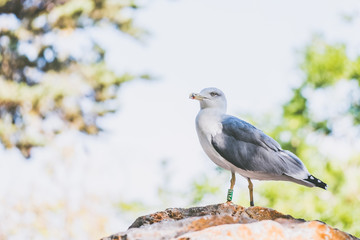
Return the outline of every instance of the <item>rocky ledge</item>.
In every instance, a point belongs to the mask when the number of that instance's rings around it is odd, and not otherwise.
[[[223,240],[232,239],[272,239],[276,240],[285,239],[295,239],[299,240],[306,239],[358,239],[358,238],[332,227],[320,221],[306,221],[302,219],[296,219],[289,215],[285,215],[272,209],[261,207],[253,207],[245,208],[241,206],[230,203],[211,205],[203,207],[183,208],[170,208],[160,212],[140,217],[131,225],[127,231],[118,233],[102,239],[103,240],[163,239],[191,240],[210,239],[219,239]]]

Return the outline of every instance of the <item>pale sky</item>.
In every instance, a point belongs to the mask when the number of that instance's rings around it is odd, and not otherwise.
[[[137,81],[125,84],[120,92],[121,108],[116,117],[107,119],[104,125],[112,133],[109,138],[111,149],[110,154],[124,157],[127,168],[141,172],[148,179],[146,183],[133,181],[140,188],[151,189],[157,174],[152,175],[147,171],[163,159],[169,159],[174,169],[174,177],[182,181],[191,180],[196,174],[203,173],[202,168],[214,168],[213,163],[204,155],[197,138],[194,122],[200,103],[188,99],[189,92],[197,92],[206,87],[214,86],[224,90],[228,100],[228,112],[238,116],[242,113],[249,113],[255,116],[261,116],[267,113],[278,114],[281,110],[281,104],[289,98],[291,86],[296,86],[302,76],[297,66],[300,57],[298,53],[311,39],[314,33],[323,34],[328,41],[347,41],[354,48],[359,47],[360,34],[352,32],[353,28],[347,27],[342,19],[341,14],[354,12],[355,3],[359,7],[359,1],[350,1],[346,4],[335,1],[304,1],[298,2],[280,1],[228,1],[224,2],[199,0],[195,1],[184,1],[153,1],[145,10],[141,10],[136,17],[139,25],[144,27],[152,34],[146,40],[144,45],[118,38],[106,38],[107,46],[112,49],[108,54],[109,64],[118,71],[130,70],[144,72],[148,71],[160,79],[152,82]]]

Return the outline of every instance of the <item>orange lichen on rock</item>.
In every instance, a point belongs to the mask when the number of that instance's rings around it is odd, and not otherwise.
[[[245,210],[247,214],[249,214],[251,218],[252,218],[259,221],[266,220],[273,220],[279,218],[284,218],[288,219],[293,218],[289,215],[285,215],[275,210],[267,208],[255,206],[256,207],[250,207]]]
[[[191,223],[188,227],[189,231],[197,231],[214,226],[222,225],[227,224],[232,224],[237,223],[239,222],[239,218],[234,217],[226,215],[218,216],[214,215],[216,216],[205,216],[201,218],[195,220],[191,222]]]
[[[213,239],[226,240],[236,239],[257,240],[279,240],[286,239],[303,240],[311,239],[315,240],[326,239],[333,240],[358,239],[355,237],[318,221],[306,221],[302,219],[296,219],[289,215],[285,215],[275,210],[262,207],[254,207],[246,208],[230,203],[224,203],[202,207],[186,208],[170,208],[160,212],[140,217],[134,222],[126,232],[119,233],[102,239],[107,240],[119,239],[123,240],[150,239],[203,240]]]

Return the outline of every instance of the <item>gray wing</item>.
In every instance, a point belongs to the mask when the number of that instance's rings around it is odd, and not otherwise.
[[[300,159],[290,152],[282,150],[278,142],[277,142],[252,125],[242,120],[228,115],[221,123],[222,125],[222,132],[212,137],[212,144],[216,151],[224,158],[235,166],[245,170],[259,172],[267,173],[271,175],[285,175],[294,176],[300,172],[307,171]]]

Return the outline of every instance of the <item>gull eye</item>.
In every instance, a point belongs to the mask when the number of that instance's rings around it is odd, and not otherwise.
[[[221,96],[219,94],[215,92],[211,92],[210,94],[212,97],[219,96]]]

